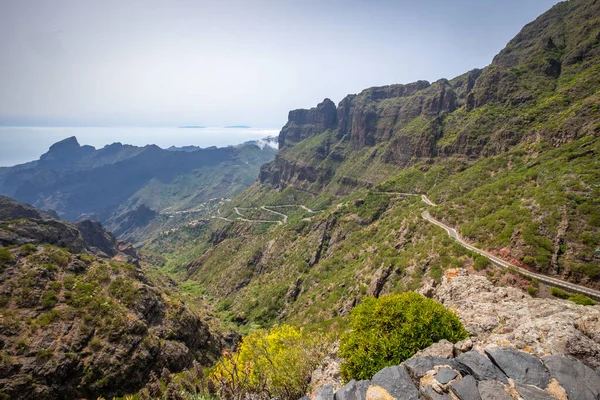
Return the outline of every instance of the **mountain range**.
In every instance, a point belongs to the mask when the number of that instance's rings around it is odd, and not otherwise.
[[[60,398],[61,390],[73,395],[122,395],[140,390],[140,398],[182,398],[184,391],[214,394],[219,390],[194,360],[209,365],[223,349],[223,361],[211,376],[223,383],[230,372],[233,394],[244,384],[235,380],[250,373],[269,350],[268,340],[275,340],[275,351],[292,348],[293,328],[287,342],[259,328],[303,326],[306,339],[323,332],[331,334],[331,350],[311,376],[296,376],[284,367],[275,377],[323,387],[311,395],[314,400],[356,398],[402,398],[409,386],[412,398],[599,398],[598,374],[600,349],[597,305],[600,295],[600,0],[562,1],[522,29],[485,68],[471,70],[455,78],[369,88],[335,103],[327,98],[313,108],[292,110],[278,137],[221,149],[137,147],[117,143],[98,150],[69,138],[52,146],[38,161],[0,170],[0,192],[46,211],[0,196],[0,312],[0,389],[15,396],[33,391],[41,398]],[[340,392],[340,362],[334,336],[351,331],[352,318],[369,327],[368,305],[385,328],[365,329],[366,349],[385,335],[388,315],[412,315],[424,325],[437,325],[437,318],[376,308],[377,297],[417,291],[460,320],[470,337],[454,344],[443,339],[404,364],[385,367],[369,381],[350,381]],[[237,372],[231,372],[241,356],[235,352],[239,335],[259,332],[268,339],[245,342],[237,349],[259,351]],[[443,365],[456,380],[450,385],[436,383]],[[88,218],[100,220],[112,234]],[[546,378],[533,380],[534,369]],[[412,332],[402,328],[402,334],[410,340]],[[403,343],[387,343],[392,351]]]
[[[230,197],[254,183],[260,165],[273,159],[276,145],[272,139],[250,141],[241,145],[222,148],[213,147],[204,149],[194,147],[162,149],[154,145],[140,147],[115,143],[96,150],[91,146],[80,146],[75,137],[70,137],[55,144],[36,161],[0,170],[0,193],[7,195],[45,210],[53,210],[62,218],[72,221],[91,218],[103,222],[119,236],[132,240],[143,240],[145,235],[137,233],[153,220],[157,226],[162,226],[163,222],[154,220],[164,211],[175,212],[182,210],[196,209],[211,199]]]
[[[444,268],[466,265],[480,269],[489,264],[475,253],[463,249],[421,216],[425,210],[437,220],[456,229],[465,241],[521,268],[594,288],[600,288],[600,176],[598,167],[600,140],[600,3],[587,0],[561,2],[524,28],[487,66],[450,79],[370,88],[342,99],[337,105],[327,98],[314,108],[289,111],[288,121],[279,134],[279,149],[273,161],[262,166],[257,183],[220,208],[218,216],[195,231],[158,238],[145,248],[166,258],[169,271],[178,271],[187,280],[201,283],[233,323],[245,327],[276,322],[319,323],[346,313],[365,296],[417,289],[428,278],[439,279]],[[497,282],[511,282],[535,292],[538,283],[490,266]],[[435,207],[420,201],[423,193]]]

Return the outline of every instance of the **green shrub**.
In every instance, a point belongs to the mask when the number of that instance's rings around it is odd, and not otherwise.
[[[476,255],[475,257],[474,268],[476,271],[480,271],[484,269],[490,265],[490,262],[488,258],[484,256],[480,255]]]
[[[70,260],[70,254],[65,250],[56,248],[50,252],[49,257],[52,262],[57,265],[62,267],[66,267],[68,264]]]
[[[0,266],[2,266],[6,264],[14,261],[15,259],[10,250],[10,249],[3,247],[4,248],[0,248]]]
[[[15,342],[15,349],[18,355],[19,354],[24,354],[29,348],[29,346],[26,340],[24,339],[20,339]]]
[[[135,304],[137,297],[137,289],[131,280],[128,280],[120,276],[119,276],[110,283],[109,288],[109,293],[113,296],[120,300],[123,304],[129,307]]]
[[[27,256],[32,254],[36,252],[37,248],[34,244],[29,243],[21,246],[19,248],[20,251],[23,256]]]
[[[102,347],[102,342],[96,337],[95,337],[90,340],[89,345],[90,348],[95,351],[99,351]]]
[[[534,257],[530,256],[524,256],[522,260],[523,263],[529,266],[533,266],[535,265],[535,261]]]
[[[41,302],[42,306],[46,308],[50,308],[54,306],[58,301],[57,294],[54,290],[50,289],[50,290],[46,291],[42,297]]]
[[[537,297],[538,293],[539,293],[539,289],[531,285],[527,287],[527,291],[529,295],[533,297]]]
[[[44,350],[40,350],[36,353],[36,357],[39,359],[47,359],[51,358],[54,354],[54,350],[52,349],[42,349]]]
[[[416,293],[409,293],[383,296],[378,299],[369,296],[351,312],[352,331],[343,335],[340,341],[340,356],[346,360],[341,366],[341,373],[344,380],[357,379],[369,379],[384,367],[399,364],[413,355],[419,350],[444,339],[454,342],[467,338],[468,334],[457,317],[438,302]]]
[[[52,310],[48,312],[40,315],[35,321],[36,325],[43,327],[48,325],[60,319],[60,315],[56,310]]]
[[[596,302],[590,298],[584,295],[578,293],[569,297],[568,300],[580,305],[589,306],[587,305],[592,305],[592,306],[596,304]]]
[[[568,299],[571,295],[570,293],[566,291],[559,288],[553,287],[551,287],[551,295],[562,299]]]

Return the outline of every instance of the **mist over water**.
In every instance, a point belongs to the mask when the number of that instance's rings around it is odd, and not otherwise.
[[[11,166],[39,159],[40,155],[46,152],[51,145],[63,139],[73,136],[77,137],[80,145],[91,145],[98,148],[117,142],[139,146],[155,144],[163,148],[192,145],[203,147],[215,146],[220,147],[239,144],[249,140],[254,140],[277,135],[280,129],[248,128],[243,129],[214,127],[199,128],[156,127],[0,127],[0,166]]]

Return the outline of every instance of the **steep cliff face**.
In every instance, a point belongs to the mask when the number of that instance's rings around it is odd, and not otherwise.
[[[293,110],[289,112],[288,118],[288,122],[282,129],[279,136],[279,144],[280,148],[292,147],[295,143],[330,129],[334,129],[337,124],[336,106],[330,99],[326,99],[321,103],[316,106],[318,107],[307,110],[303,109]]]
[[[579,0],[560,3],[528,25],[495,57],[491,65],[482,70],[473,70],[450,81],[443,79],[431,84],[425,80],[409,84],[369,88],[356,95],[349,95],[340,102],[334,115],[332,102],[328,99],[313,109],[292,111],[280,135],[281,149],[275,161],[261,169],[260,181],[281,188],[290,186],[318,191],[333,181],[352,186],[367,186],[378,183],[396,170],[393,166],[406,166],[441,157],[455,157],[468,160],[502,153],[520,143],[542,139],[556,145],[599,133],[600,111],[596,105],[599,99],[595,88],[599,85],[600,33],[600,2]],[[344,163],[355,163],[356,151],[379,165],[380,177],[362,177],[355,170],[352,179],[342,173],[332,172],[331,164],[344,171]],[[292,147],[303,144],[303,152],[293,152]],[[314,140],[320,135],[327,135],[327,140]]]
[[[405,166],[414,159],[430,158],[436,155],[435,142],[439,138],[441,121],[438,116],[454,111],[460,103],[456,89],[445,79],[432,84],[422,81],[406,85],[394,85],[367,89],[357,95],[349,95],[341,101],[336,109],[332,101],[327,98],[315,108],[308,110],[295,110],[290,112],[288,121],[280,133],[280,151],[275,160],[261,169],[259,180],[282,188],[293,182],[327,185],[336,173],[328,164],[339,164],[347,160],[352,152],[377,147],[380,153],[375,156],[382,162]],[[293,152],[293,147],[303,141],[303,152]],[[314,140],[324,134],[328,137],[323,140]]]

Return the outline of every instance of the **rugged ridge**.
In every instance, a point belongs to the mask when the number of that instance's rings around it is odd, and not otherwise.
[[[219,337],[210,330],[205,319],[189,309],[177,296],[177,290],[173,282],[148,276],[140,266],[136,251],[125,243],[120,243],[97,222],[83,221],[76,224],[53,219],[31,207],[2,196],[0,200],[0,209],[5,220],[0,221],[0,242],[2,254],[0,263],[0,397],[14,399],[39,399],[43,400],[121,396],[138,390],[147,384],[153,373],[160,375],[163,368],[177,373],[198,363],[209,365],[217,358],[221,345]]]
[[[115,143],[96,150],[90,146],[80,146],[76,138],[72,137],[56,143],[36,161],[4,169],[0,173],[0,193],[31,204],[43,210],[55,210],[63,219],[74,221],[89,219],[99,220],[127,240],[141,241],[165,229],[166,218],[158,218],[158,214],[164,211],[173,212],[198,208],[215,198],[230,197],[254,183],[260,165],[273,159],[276,150],[272,141],[265,140],[221,148],[196,148],[192,151],[176,151],[164,150],[155,145],[140,147]],[[126,214],[141,210],[149,209],[152,213],[145,213],[151,218],[131,218]],[[117,221],[124,220],[122,225]]]
[[[118,255],[120,244],[112,234],[104,229],[100,223],[87,220],[73,224],[69,222],[57,220],[47,213],[42,212],[29,205],[24,204],[5,196],[0,196],[0,236],[0,245],[5,246],[32,244],[49,244],[63,247],[74,253],[86,253],[111,257]]]
[[[598,135],[597,123],[600,119],[594,87],[597,83],[597,60],[600,55],[600,4],[586,0],[578,0],[560,3],[528,25],[496,56],[490,65],[482,70],[474,70],[451,80],[442,79],[431,84],[425,81],[367,89],[356,95],[349,95],[340,101],[335,112],[329,98],[311,110],[292,110],[280,134],[281,150],[274,161],[261,169],[260,181],[281,189],[290,185],[317,192],[333,181],[352,186],[367,186],[364,181],[376,184],[390,176],[385,170],[387,164],[393,175],[395,165],[405,166],[442,157],[474,158],[499,154],[525,141],[537,140],[540,136],[556,145],[575,140],[588,135]],[[349,154],[372,146],[378,150],[369,152],[372,159],[381,163],[383,170],[379,179],[346,179],[328,168],[333,160],[341,165],[355,161]],[[291,150],[294,145],[320,135],[328,136],[323,141],[313,140],[300,154]],[[548,112],[559,114],[549,117]],[[577,76],[580,82],[571,81]]]

